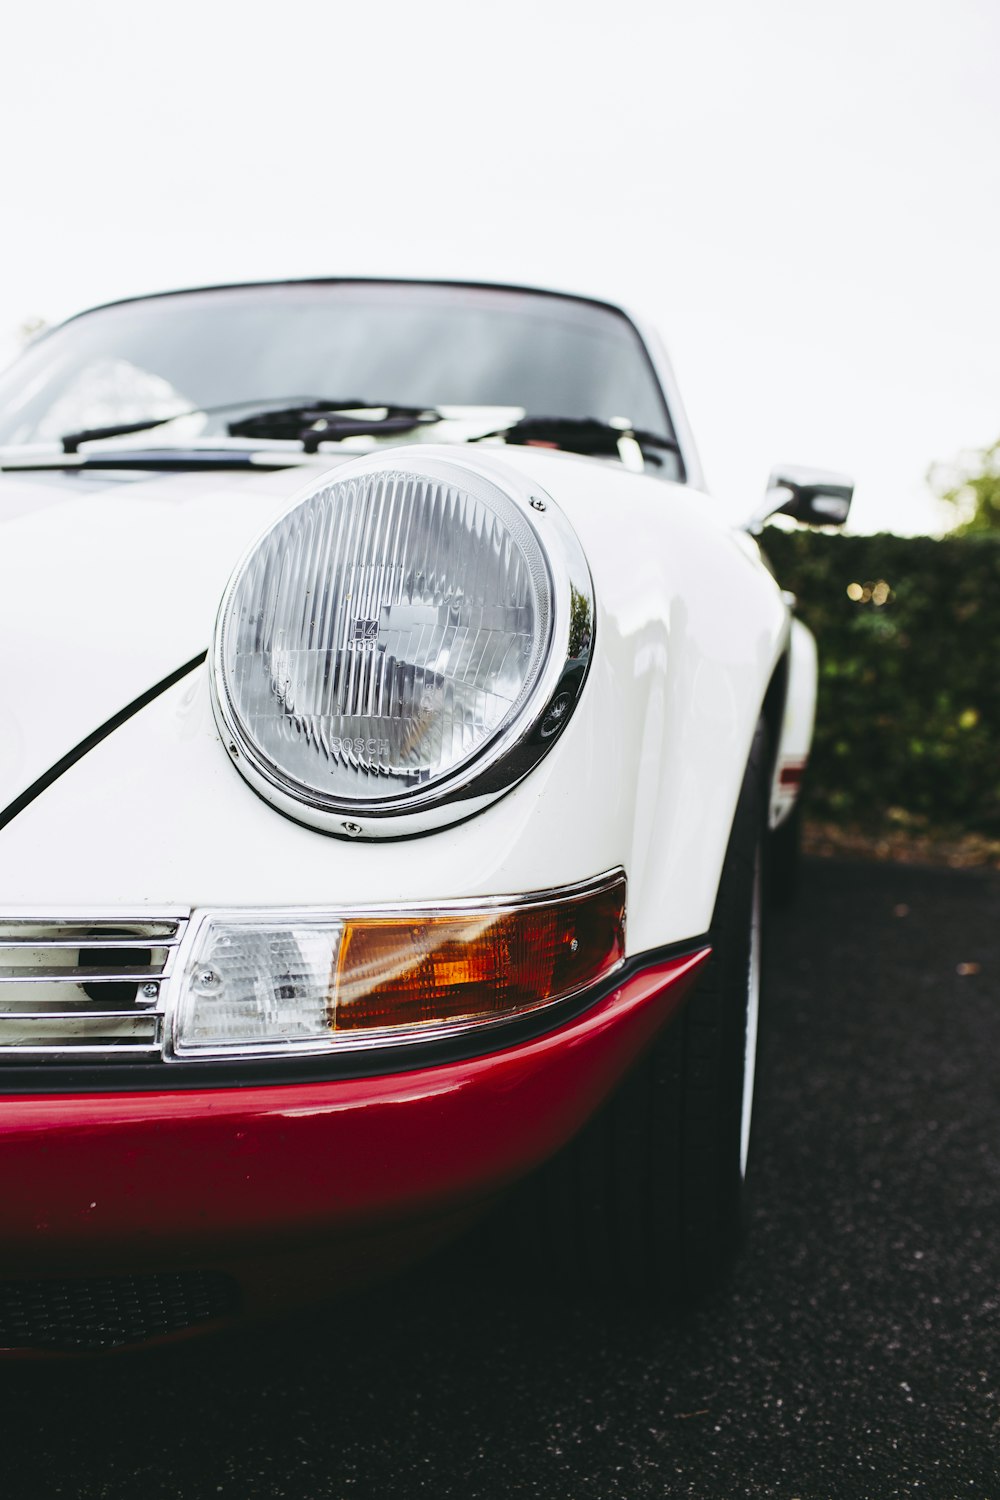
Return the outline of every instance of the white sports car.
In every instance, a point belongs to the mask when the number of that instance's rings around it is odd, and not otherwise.
[[[838,475],[780,469],[757,512],[740,523],[708,495],[667,359],[655,334],[606,302],[519,288],[424,282],[332,280],[208,288],[123,301],[79,315],[36,341],[0,379],[0,1135],[0,1345],[23,1352],[110,1349],[217,1325],[265,1308],[328,1294],[443,1239],[525,1178],[508,1209],[529,1216],[538,1260],[685,1296],[717,1281],[739,1235],[750,1135],[768,849],[792,814],[812,738],[816,650],[760,556],[754,533],[776,509],[817,525],[844,521],[852,487]]]

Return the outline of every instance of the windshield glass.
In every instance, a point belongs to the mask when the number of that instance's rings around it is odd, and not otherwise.
[[[671,423],[645,348],[629,320],[607,306],[549,294],[485,288],[397,283],[313,282],[216,289],[140,299],[84,313],[36,342],[0,379],[0,445],[54,443],[70,432],[225,405],[228,413],[190,419],[151,435],[159,444],[226,434],[238,407],[309,398],[426,408],[449,406],[518,407],[530,415],[613,420],[671,439]]]

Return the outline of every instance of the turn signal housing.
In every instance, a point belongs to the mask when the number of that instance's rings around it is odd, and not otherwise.
[[[625,960],[625,874],[617,871],[581,886],[529,896],[451,903],[425,909],[333,913],[254,911],[195,913],[183,958],[170,1030],[170,1055],[175,1058],[216,1058],[226,1056],[282,1056],[409,1043],[446,1036],[528,1014],[569,998],[611,974]]]

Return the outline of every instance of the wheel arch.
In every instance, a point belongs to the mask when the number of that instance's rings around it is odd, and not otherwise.
[[[768,768],[769,778],[773,775],[778,758],[788,694],[790,671],[790,643],[776,664],[764,696],[761,712],[768,733]]]

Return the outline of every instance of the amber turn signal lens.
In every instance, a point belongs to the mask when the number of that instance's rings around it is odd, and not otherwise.
[[[345,919],[329,1015],[330,1030],[335,1034],[384,1033],[449,1024],[460,1027],[522,1014],[571,995],[610,972],[624,958],[625,878],[620,873],[601,885],[573,895],[491,908],[406,917],[376,916]]]

